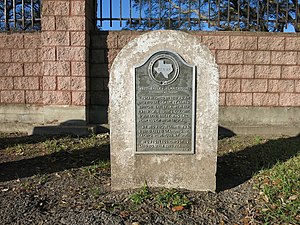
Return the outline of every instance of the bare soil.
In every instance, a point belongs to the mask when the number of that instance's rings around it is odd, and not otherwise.
[[[108,134],[100,134],[96,136],[83,138],[75,137],[62,137],[28,136],[20,134],[0,134],[0,224],[68,224],[72,225],[93,224],[206,224],[259,224],[258,202],[257,201],[258,191],[253,188],[255,184],[254,175],[264,168],[269,168],[278,161],[284,161],[292,157],[294,153],[286,153],[285,148],[295,148],[295,155],[300,144],[300,137],[269,137],[247,136],[220,137],[218,152],[217,192],[198,192],[183,190],[176,190],[189,199],[190,205],[175,211],[173,207],[160,205],[152,198],[145,199],[141,204],[134,204],[131,200],[131,196],[140,190],[111,191],[110,184],[109,149],[109,139]],[[165,190],[157,188],[149,188],[152,195],[165,192]]]

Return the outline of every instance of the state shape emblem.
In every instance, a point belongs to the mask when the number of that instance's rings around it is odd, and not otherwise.
[[[164,62],[166,61],[162,60],[158,60],[158,66],[155,68],[154,69],[157,73],[161,73],[167,80],[169,77],[169,75],[173,70],[172,64],[168,64]]]
[[[169,55],[167,51],[162,52],[164,53],[159,53],[152,57],[149,64],[148,69],[149,76],[153,79],[152,80],[161,85],[168,85],[174,82],[177,78],[179,74],[179,65],[176,59],[170,54]]]

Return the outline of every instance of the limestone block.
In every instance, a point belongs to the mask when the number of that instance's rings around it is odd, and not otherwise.
[[[199,38],[183,32],[175,31],[153,31],[142,35],[131,41],[126,45],[117,56],[112,66],[110,75],[109,86],[109,123],[110,121],[112,188],[113,190],[141,187],[146,180],[149,186],[157,187],[176,188],[185,188],[191,190],[206,190],[215,191],[216,185],[216,171],[218,128],[218,106],[219,102],[218,97],[219,93],[218,86],[219,80],[218,69],[214,59],[209,49],[200,43]],[[135,131],[135,84],[134,80],[135,68],[145,62],[152,55],[162,50],[176,53],[189,65],[196,66],[195,79],[196,77],[195,104],[195,135],[194,139],[195,145],[194,153],[184,154],[177,153],[147,154],[135,154],[135,147],[136,136]]]

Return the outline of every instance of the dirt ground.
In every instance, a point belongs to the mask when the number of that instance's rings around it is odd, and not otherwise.
[[[143,199],[141,203],[137,204],[132,201],[132,196],[141,190],[111,191],[110,186],[109,143],[108,134],[101,134],[86,138],[72,137],[62,137],[28,136],[20,134],[0,134],[0,224],[68,224],[72,225],[93,224],[196,224],[245,224],[260,224],[257,199],[258,191],[254,189],[255,180],[253,176],[263,168],[268,168],[277,162],[286,160],[293,155],[281,154],[287,146],[299,145],[300,138],[282,137],[239,136],[227,137],[220,137],[218,152],[217,192],[198,192],[183,190],[167,190],[155,188],[149,188],[149,197]],[[171,204],[160,205],[153,196],[173,192],[188,199],[188,203],[185,207],[174,209]],[[271,153],[273,157],[268,157]]]

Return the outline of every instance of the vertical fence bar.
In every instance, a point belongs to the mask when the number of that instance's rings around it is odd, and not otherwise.
[[[179,0],[178,14],[178,27],[182,26],[181,25],[181,0]]]
[[[31,25],[33,28],[34,24],[34,19],[35,21],[34,14],[34,2],[33,1],[35,0],[31,0]]]
[[[169,1],[169,9],[168,7],[169,13],[169,17],[168,19],[169,27],[168,27],[170,30],[171,26],[171,7],[172,9],[171,4]]]
[[[161,17],[162,9],[161,0],[159,0],[159,18],[158,19],[159,23],[159,27],[161,27]]]
[[[7,0],[4,0],[4,24],[6,30],[8,28],[7,15]]]
[[[247,29],[251,28],[250,27],[250,0],[248,0],[247,3]]]
[[[208,26],[210,29],[210,24],[211,10],[211,0],[209,0],[208,9]]]
[[[15,28],[16,26],[16,7],[15,0],[13,0],[13,22]]]
[[[22,13],[21,11],[22,19],[22,26],[24,29],[25,25],[25,17],[24,4],[24,0],[22,0],[21,5],[22,3],[22,10],[21,8]]]
[[[191,4],[190,0],[188,2],[188,28],[190,28],[191,24]]]
[[[112,0],[110,0],[110,26],[111,28],[113,24],[112,19],[112,12],[113,14],[112,7]]]
[[[100,0],[100,25],[102,28],[103,24],[103,2],[102,1],[104,0]]]
[[[152,3],[151,5],[151,0],[148,1],[149,10],[149,14],[148,23],[149,27],[151,27],[151,14],[152,10],[151,12]]]
[[[266,23],[267,21],[266,26],[267,30],[268,30],[269,22],[269,0],[267,0],[267,18]]]
[[[279,1],[277,1],[276,10],[276,29],[278,29],[278,25],[279,15],[278,16],[279,12]]]
[[[240,0],[238,0],[238,27],[240,30],[240,9],[241,5],[240,4]]]
[[[120,27],[122,27],[122,0],[120,0],[120,13],[119,17],[121,18],[119,18],[120,22]]]
[[[227,4],[228,2],[227,7],[227,18],[228,28],[230,25],[230,1],[228,0]]]
[[[198,3],[199,4],[198,7],[198,14],[199,12],[198,19],[198,26],[200,29],[201,25],[201,0],[199,0]]]
[[[141,22],[142,18],[142,0],[139,0],[139,25],[141,25],[141,24],[142,20]]]
[[[295,26],[298,30],[298,25],[299,27],[298,23],[299,9],[299,5],[298,0],[296,0],[296,4],[295,17]]]
[[[130,17],[129,20],[130,18],[129,23],[131,28],[132,26],[132,1],[130,0],[129,1],[130,15],[129,15]]]
[[[288,27],[288,23],[289,9],[289,1],[286,1],[286,14],[285,19],[286,17],[285,22],[285,26],[287,30]]]
[[[221,0],[218,0],[218,4],[217,9],[218,7],[217,11],[218,9],[218,25],[220,28],[220,23],[221,17],[220,19],[221,14],[220,9]]]
[[[259,11],[260,10],[259,1],[257,1],[257,19],[256,30],[260,29],[259,28],[259,24],[260,20]]]

